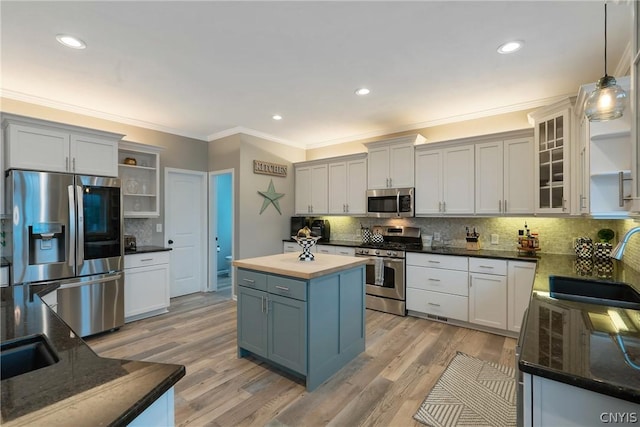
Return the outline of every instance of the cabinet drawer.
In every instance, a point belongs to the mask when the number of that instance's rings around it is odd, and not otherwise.
[[[468,257],[460,256],[443,255],[433,254],[427,254],[407,253],[406,260],[407,265],[413,265],[427,267],[441,268],[446,269],[468,271]]]
[[[135,254],[129,254],[125,255],[125,259],[124,264],[125,269],[130,268],[142,267],[145,266],[163,264],[169,264],[170,260],[170,255],[169,251],[162,251],[158,252],[154,252]]]
[[[469,271],[472,272],[500,275],[506,276],[507,272],[507,261],[505,260],[490,259],[484,258],[469,258]]]
[[[316,245],[316,251],[317,253],[330,254],[334,254],[336,253],[336,249],[334,246],[326,245]]]
[[[355,256],[355,248],[349,247],[336,247],[334,252],[338,255],[345,256]]]
[[[265,291],[267,290],[267,276],[266,274],[244,269],[237,269],[237,277],[238,285]]]
[[[303,301],[306,301],[307,297],[307,283],[304,281],[296,280],[283,277],[269,275],[267,278],[267,288],[269,293],[275,294]]]
[[[451,270],[408,265],[406,273],[407,288],[411,288],[434,291],[464,296],[468,296],[468,273],[464,271]]]
[[[468,321],[468,298],[463,296],[447,294],[424,290],[407,288],[406,304],[408,310],[445,317],[462,321]]]
[[[301,251],[301,249],[299,245],[295,242],[283,242],[283,253],[293,252],[297,252]]]

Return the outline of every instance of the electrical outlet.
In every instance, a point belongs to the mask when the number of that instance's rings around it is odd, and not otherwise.
[[[438,241],[442,240],[441,239],[441,234],[438,232],[434,232],[433,239],[433,240]]]
[[[497,234],[491,234],[491,243],[492,245],[496,245],[499,244],[499,235]]]
[[[157,233],[161,233],[162,231],[162,223],[157,223],[156,226],[156,231]]]

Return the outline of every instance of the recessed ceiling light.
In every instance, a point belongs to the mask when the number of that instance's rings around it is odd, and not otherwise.
[[[272,118],[274,120],[282,120],[283,117],[281,115],[275,114],[277,115],[273,115]]]
[[[519,41],[515,40],[517,41],[510,41],[505,43],[498,47],[497,52],[501,54],[507,54],[515,52],[519,50],[523,45],[523,41]]]
[[[357,95],[362,96],[366,95],[370,93],[370,90],[367,88],[360,88],[355,91],[356,96]]]
[[[60,43],[67,47],[75,49],[86,49],[86,43],[80,39],[73,36],[68,35],[64,34],[59,34],[55,37]]]

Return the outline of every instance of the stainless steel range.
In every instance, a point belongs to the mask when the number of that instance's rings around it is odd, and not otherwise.
[[[376,226],[372,229],[374,235],[379,234],[384,238],[383,242],[379,243],[364,244],[355,250],[356,257],[367,257],[368,261],[366,265],[366,307],[372,309],[402,316],[406,315],[405,251],[412,249],[420,250],[422,248],[420,232],[420,228],[412,227],[389,227]]]

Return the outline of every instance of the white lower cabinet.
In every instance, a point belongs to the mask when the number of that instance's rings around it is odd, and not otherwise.
[[[638,404],[578,387],[523,372],[524,387],[523,394],[524,426],[528,427],[551,426],[597,426],[611,424],[635,425],[640,417]]]
[[[283,253],[294,252],[296,252],[301,251],[301,247],[295,242],[283,242]]]
[[[406,306],[409,314],[434,316],[439,320],[456,320],[504,331],[516,332],[520,330],[523,315],[528,305],[535,277],[536,263],[532,262],[485,258],[432,254],[408,253],[406,259]]]
[[[407,310],[419,313],[455,320],[468,321],[468,259],[464,257],[427,254],[408,253],[406,259],[407,266],[406,277],[406,302]]]
[[[515,332],[519,332],[522,324],[524,313],[528,306],[535,277],[536,262],[508,261],[507,272],[507,330]]]
[[[170,276],[169,263],[170,257],[168,251],[125,255],[125,321],[128,322],[167,312],[170,302]]]

